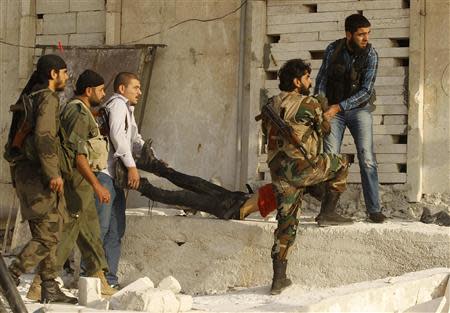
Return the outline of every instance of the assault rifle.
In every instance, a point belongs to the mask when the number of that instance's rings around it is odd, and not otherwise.
[[[299,139],[295,134],[293,128],[286,123],[275,111],[271,105],[272,101],[269,101],[268,103],[262,106],[261,110],[261,114],[255,117],[255,120],[258,121],[262,119],[267,119],[272,125],[274,127],[278,130],[279,134],[297,149],[299,150],[311,167],[315,169],[316,165],[308,158],[308,154],[302,143]]]

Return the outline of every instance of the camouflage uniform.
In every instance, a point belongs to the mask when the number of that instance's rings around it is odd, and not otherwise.
[[[273,106],[276,112],[293,128],[296,135],[302,142],[310,160],[314,163],[314,168],[310,165],[301,152],[278,134],[275,128],[271,127],[270,123],[266,126],[268,138],[268,162],[271,174],[274,191],[277,199],[277,212],[278,227],[275,232],[275,242],[272,249],[272,259],[286,260],[289,249],[294,244],[298,223],[298,216],[301,204],[304,188],[310,186],[325,182],[331,190],[341,193],[346,189],[346,180],[348,172],[348,165],[345,157],[336,154],[322,153],[322,135],[328,123],[323,121],[321,104],[316,98],[302,95],[294,91],[292,92],[282,92],[274,98]]]
[[[18,276],[23,272],[29,272],[39,264],[39,274],[43,280],[50,280],[57,277],[58,270],[56,258],[56,250],[61,234],[62,224],[68,218],[65,209],[65,201],[63,196],[51,191],[49,187],[50,179],[61,176],[59,158],[61,147],[60,139],[58,135],[59,125],[59,99],[56,93],[47,88],[33,95],[33,100],[37,107],[36,116],[36,125],[33,133],[28,136],[24,143],[24,148],[27,159],[15,162],[14,171],[14,177],[17,193],[21,206],[21,212],[24,219],[28,220],[32,238],[18,255],[18,259],[11,264],[10,270]]]
[[[65,195],[69,212],[71,212],[71,217],[69,223],[64,225],[63,238],[58,248],[58,263],[62,266],[77,242],[84,264],[86,267],[88,277],[99,271],[108,269],[102,242],[100,238],[100,229],[98,217],[95,204],[94,192],[92,187],[75,168],[73,175],[65,184]],[[99,131],[96,123],[89,109],[79,99],[75,99],[68,102],[61,115],[61,123],[66,132],[69,145],[71,145],[76,154],[83,154],[87,156],[89,154],[87,144],[88,139],[96,137]]]

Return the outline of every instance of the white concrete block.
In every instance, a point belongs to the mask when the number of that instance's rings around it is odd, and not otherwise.
[[[299,14],[311,12],[307,6],[301,5],[285,5],[283,6],[267,6],[267,16],[285,14]]]
[[[308,32],[321,31],[329,31],[338,30],[338,22],[324,22],[322,23],[307,23],[297,24],[275,25],[268,25],[267,30],[267,34],[270,35],[280,34],[287,33]]]
[[[105,32],[105,25],[106,15],[105,11],[90,11],[88,12],[81,12],[77,13],[77,24],[76,33],[90,33]]]
[[[378,54],[380,58],[385,57],[390,57],[405,58],[409,57],[409,48],[407,47],[394,47],[392,48],[383,48],[377,49]]]
[[[402,86],[405,84],[405,80],[404,77],[377,77],[375,82],[375,86],[390,86],[395,85]]]
[[[193,300],[192,296],[188,295],[177,294],[176,297],[179,303],[179,312],[184,312],[192,310]]]
[[[111,295],[110,301],[112,309],[113,308],[119,307],[122,300],[126,295],[127,293],[154,288],[154,283],[147,277],[142,277],[133,282],[120,290],[112,296]]]
[[[88,304],[102,299],[101,296],[101,284],[99,278],[87,277],[80,277],[78,283],[79,291],[78,298],[79,304],[85,306]]]
[[[382,114],[382,115],[386,114],[397,115],[404,115],[408,114],[408,110],[407,106],[403,105],[394,106],[388,105],[377,105],[374,112],[373,113],[374,115],[378,115]]]
[[[297,24],[304,23],[331,22],[329,21],[337,22],[342,20],[346,18],[347,16],[358,12],[355,10],[351,11],[332,12],[320,13],[314,13],[294,14],[290,14],[272,15],[267,17],[267,24],[270,25]]]
[[[279,43],[291,42],[308,41],[315,41],[319,39],[319,32],[311,32],[307,33],[289,34],[282,34],[280,37]]]
[[[181,286],[179,282],[172,276],[169,276],[160,281],[160,282],[157,287],[164,290],[169,290],[176,294],[180,292],[181,290]]]
[[[63,46],[68,45],[69,36],[67,35],[37,35],[36,38],[36,44],[39,45],[53,45],[57,46],[60,41]]]
[[[303,51],[310,51],[325,50],[328,44],[328,42],[322,41],[301,41],[303,42],[285,43],[275,43],[270,45],[271,49],[271,52],[277,51],[280,52],[289,52],[294,51],[292,52]]]
[[[405,104],[405,99],[402,95],[390,96],[385,96],[377,95],[377,98],[375,102],[377,104],[396,104],[394,105],[401,104]]]
[[[96,45],[103,45],[104,43],[104,33],[91,33],[89,34],[70,34],[69,37],[69,45],[79,46]]]
[[[36,12],[37,14],[58,13],[64,13],[69,11],[69,0],[36,0]]]
[[[384,116],[383,121],[385,125],[402,125],[407,124],[407,116],[405,115],[397,115],[393,116]]]
[[[64,13],[62,14],[45,14],[43,20],[43,34],[68,34],[76,32],[76,13]]]
[[[105,10],[105,2],[107,1],[101,0],[70,0],[70,4],[69,8],[71,12],[82,11],[88,11]]]
[[[174,293],[168,290],[164,290],[151,288],[150,288],[126,292],[122,297],[120,303],[111,302],[112,308],[115,310],[125,310],[142,311],[154,313],[174,313],[178,312],[180,305]]]
[[[377,96],[380,95],[403,95],[405,94],[405,90],[404,86],[379,86],[377,87],[376,88],[376,92]]]
[[[403,4],[401,0],[378,0],[376,1],[367,1],[347,2],[323,3],[318,2],[317,7],[317,12],[341,11],[350,10],[388,9],[401,9]]]
[[[410,32],[409,27],[405,27],[403,28],[382,28],[372,29],[370,37],[371,39],[382,38],[409,38]],[[344,36],[344,31],[320,31],[319,36],[319,40],[335,40]]]
[[[386,76],[398,76],[405,77],[407,72],[407,67],[401,66],[397,67],[379,67],[377,71],[377,77]]]
[[[364,10],[363,15],[371,21],[375,19],[395,18],[404,17],[409,17],[410,15],[410,10],[408,9],[389,9],[383,10],[385,9],[381,10]]]
[[[406,181],[406,173],[379,173],[379,182],[382,183],[405,183]],[[348,178],[348,183],[361,183],[361,177],[359,173],[349,173]]]

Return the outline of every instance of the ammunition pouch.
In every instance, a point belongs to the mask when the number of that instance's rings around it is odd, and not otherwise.
[[[108,154],[109,150],[109,146],[108,141],[106,136],[99,135],[88,140],[87,141],[87,149],[88,153],[87,157],[90,167],[94,172],[104,170],[107,166]]]

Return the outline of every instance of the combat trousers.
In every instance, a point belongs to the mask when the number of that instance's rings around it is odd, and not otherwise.
[[[280,152],[269,164],[274,191],[277,199],[277,216],[278,226],[274,234],[275,239],[272,249],[272,258],[282,260],[286,259],[289,251],[295,240],[299,221],[298,216],[300,210],[304,188],[324,182],[326,182],[326,187],[332,191],[340,193],[345,192],[348,172],[348,164],[346,158],[341,155],[335,154],[319,154],[313,161],[315,168],[311,167],[307,161],[300,159],[290,159],[284,152]]]
[[[29,272],[37,267],[42,280],[50,280],[58,277],[58,270],[56,254],[57,245],[60,240],[63,222],[67,219],[64,196],[56,194],[49,189],[48,184],[44,183],[43,175],[39,165],[30,163],[20,163],[15,166],[14,172],[16,188],[16,192],[20,201],[21,207],[21,213],[24,219],[28,220],[32,238],[24,247],[10,267],[17,272]]]
[[[77,170],[75,170],[72,179],[65,184],[65,194],[68,208],[71,215],[68,223],[64,224],[62,238],[57,250],[57,260],[59,268],[61,268],[75,246],[76,243],[81,253],[81,255],[84,268],[85,266],[87,277],[101,270],[108,270],[105,254],[100,234],[100,226],[95,203],[94,192],[92,188]]]

